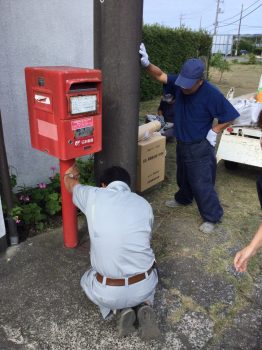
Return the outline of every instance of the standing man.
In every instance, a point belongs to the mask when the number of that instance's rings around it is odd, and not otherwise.
[[[186,61],[183,66],[179,75],[167,74],[163,72],[160,68],[150,63],[144,44],[141,44],[139,52],[141,56],[141,64],[152,77],[161,83],[166,85],[166,87],[175,97],[174,113],[175,135],[177,142],[177,182],[179,189],[172,200],[167,201],[166,205],[173,208],[182,205],[189,205],[195,198],[203,223],[199,229],[205,233],[211,233],[214,229],[216,224],[221,220],[223,213],[215,188],[216,167],[215,148],[217,135],[232,123],[233,120],[240,115],[217,88],[204,79],[204,63],[199,59],[193,58]],[[218,119],[218,124],[213,126],[214,117]]]
[[[153,214],[151,206],[147,201],[130,190],[130,176],[125,169],[115,166],[105,170],[100,180],[101,188],[81,185],[78,180],[79,172],[75,165],[67,170],[64,177],[64,182],[67,190],[73,194],[73,203],[86,215],[90,240],[90,252],[91,268],[82,276],[81,285],[88,298],[99,307],[104,319],[108,318],[119,309],[118,326],[119,336],[125,336],[134,331],[134,325],[137,316],[140,335],[142,339],[151,339],[159,336],[159,332],[152,307],[155,293],[155,288],[158,282],[157,272],[154,266],[155,258],[154,253],[150,245],[153,223]]]

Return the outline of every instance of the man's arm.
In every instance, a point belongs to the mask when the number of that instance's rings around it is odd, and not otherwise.
[[[160,68],[150,63],[148,67],[146,69],[147,73],[156,80],[164,84],[167,84],[167,74],[163,72]]]
[[[232,121],[224,123],[218,124],[217,124],[210,129],[206,137],[206,138],[213,147],[215,147],[218,134],[221,132],[233,123],[233,121]]]
[[[73,166],[67,169],[64,175],[64,183],[67,190],[68,191],[71,193],[73,192],[73,188],[78,184],[79,184],[79,179],[78,181],[79,175],[79,171],[75,163]]]
[[[247,269],[248,262],[251,257],[255,255],[258,249],[262,247],[262,224],[261,224],[258,230],[250,243],[244,248],[235,255],[234,261],[234,265],[237,271],[240,272],[245,272]]]
[[[228,127],[233,123],[233,119],[232,121],[220,124],[217,124],[214,126],[212,128],[213,131],[218,134]]]
[[[163,72],[160,68],[150,63],[148,55],[146,51],[146,49],[143,43],[141,43],[139,52],[141,56],[141,65],[146,69],[147,73],[151,76],[156,80],[164,84],[168,83],[167,82],[167,74]]]

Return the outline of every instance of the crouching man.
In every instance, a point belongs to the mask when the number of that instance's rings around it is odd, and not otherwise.
[[[116,166],[106,169],[100,179],[101,188],[91,186],[81,185],[78,180],[79,173],[76,164],[67,170],[64,177],[64,182],[67,190],[73,194],[73,203],[86,215],[90,239],[90,252],[91,268],[82,276],[81,285],[88,298],[99,307],[104,319],[110,318],[112,314],[117,314],[117,323],[119,336],[126,336],[135,330],[135,326],[138,322],[139,332],[142,339],[151,339],[160,336],[152,306],[156,287],[158,280],[157,272],[154,266],[155,256],[150,244],[153,222],[153,213],[150,205],[144,198],[130,191],[130,176],[126,170]]]

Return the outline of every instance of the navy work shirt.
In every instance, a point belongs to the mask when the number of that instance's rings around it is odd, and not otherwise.
[[[166,87],[175,97],[175,104],[174,122],[176,126],[175,131],[176,139],[185,142],[190,142],[199,141],[205,139],[208,132],[212,127],[214,118],[217,118],[220,124],[231,121],[237,118],[240,115],[232,105],[217,88],[207,81],[204,80],[203,83],[195,93],[191,95],[184,95],[180,87],[175,85],[177,75],[169,74]]]

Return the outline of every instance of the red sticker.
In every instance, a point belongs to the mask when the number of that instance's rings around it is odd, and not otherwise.
[[[78,129],[83,129],[81,128],[89,127],[93,126],[93,119],[91,116],[90,118],[80,119],[71,121],[71,129],[74,131]]]

